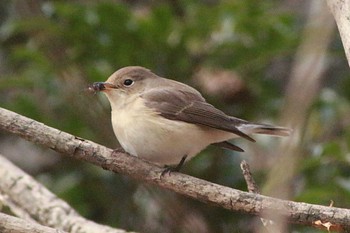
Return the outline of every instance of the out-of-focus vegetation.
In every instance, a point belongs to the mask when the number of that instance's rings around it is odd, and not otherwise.
[[[295,53],[301,40],[301,30],[304,26],[308,2],[302,1],[245,0],[227,1],[174,1],[0,1],[0,92],[1,106],[60,129],[114,148],[118,145],[111,128],[108,103],[103,95],[90,95],[83,90],[93,81],[104,81],[115,70],[127,65],[142,65],[162,76],[176,79],[197,87],[209,101],[225,111],[238,117],[253,121],[278,122],[279,111],[283,106],[283,100]],[[202,204],[171,193],[89,165],[62,157],[49,165],[40,165],[33,175],[74,207],[83,215],[95,221],[130,230],[146,232],[252,232],[257,221],[254,217],[241,215]],[[349,116],[350,83],[347,64],[339,38],[335,35],[328,52],[328,67],[320,93],[309,112],[302,145],[302,159],[299,163],[294,188],[294,200],[326,205],[333,200],[338,207],[350,207],[350,149]],[[243,157],[249,160],[259,184],[263,187],[270,163],[263,163],[274,149],[271,145],[280,139],[265,140],[260,136],[261,141],[255,149],[241,155],[210,147],[186,165],[183,172],[217,183],[245,190],[245,185],[239,167],[239,162]],[[209,95],[211,86],[219,86],[222,79],[230,84],[240,83],[240,88],[228,92],[225,98],[219,95]],[[312,232],[310,228],[297,227],[297,232]],[[26,156],[26,150],[19,151],[14,148],[12,153]],[[1,134],[0,140],[8,142],[7,135]],[[195,75],[204,70],[206,75],[201,76]],[[250,159],[253,153],[262,155]],[[235,140],[239,145],[244,140]],[[246,149],[252,144],[244,144]]]

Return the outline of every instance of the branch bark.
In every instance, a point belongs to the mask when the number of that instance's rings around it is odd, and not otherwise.
[[[146,182],[151,183],[205,203],[212,204],[233,211],[238,211],[250,214],[257,215],[268,212],[272,212],[278,215],[286,218],[289,222],[297,224],[312,225],[317,221],[326,222],[330,222],[336,228],[346,230],[350,229],[350,210],[346,209],[301,203],[283,200],[246,192],[222,186],[183,174],[174,172],[169,175],[161,176],[163,169],[148,162],[121,152],[114,152],[108,148],[50,127],[36,121],[7,110],[0,107],[0,129],[7,131],[22,137],[28,140],[45,146],[71,157],[94,164],[108,170],[130,176],[136,179]]]
[[[12,211],[12,205],[15,203],[16,207],[15,213],[18,213],[18,208],[21,208],[21,216],[23,219],[23,214],[28,215],[33,220],[25,222],[31,222],[36,221],[40,224],[73,233],[93,233],[97,232],[102,233],[125,233],[126,231],[109,227],[103,225],[97,224],[82,217],[71,207],[65,202],[57,197],[43,186],[37,182],[23,171],[14,165],[4,157],[0,155],[0,188],[1,194],[6,195],[9,200],[13,203],[9,206]],[[1,227],[5,227],[0,217],[0,233],[1,231]],[[2,200],[7,206],[7,199]],[[32,227],[36,227],[35,223]],[[34,231],[26,231],[30,233]],[[41,231],[44,232],[51,232],[49,231]]]
[[[348,63],[350,67],[350,16],[349,18],[350,12],[350,1],[348,0],[327,0],[328,5],[335,19],[340,35],[343,45],[348,62]]]
[[[66,233],[66,231],[63,231],[44,226],[41,225],[34,222],[27,221],[19,218],[8,215],[1,213],[0,214],[0,232],[3,233],[29,233],[27,232],[36,233]]]

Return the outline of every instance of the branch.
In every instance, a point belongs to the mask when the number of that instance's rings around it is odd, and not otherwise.
[[[61,153],[79,160],[86,161],[111,171],[127,175],[139,180],[151,183],[205,203],[212,204],[233,211],[238,211],[254,215],[258,215],[272,212],[284,217],[291,223],[309,225],[313,225],[315,221],[330,222],[335,226],[345,229],[350,229],[350,210],[346,209],[330,207],[287,201],[233,189],[209,182],[183,174],[174,172],[169,175],[161,176],[163,169],[150,163],[124,153],[118,152],[115,153],[110,149],[87,140],[80,138],[50,127],[10,111],[0,108],[0,129],[13,133],[35,143],[43,145]]]
[[[1,184],[4,183],[7,176],[2,176],[0,182],[0,210],[2,209],[2,206],[6,206],[11,212],[15,216],[27,221],[36,222],[31,215],[15,202],[7,193],[8,192],[5,193],[3,189],[1,187],[2,186]],[[12,196],[14,197],[18,196],[16,195]]]
[[[43,186],[37,182],[30,176],[14,165],[4,157],[0,155],[0,191],[7,196],[3,201],[7,206],[9,198],[11,202],[9,206],[12,211],[13,204],[15,207],[15,213],[18,213],[19,206],[21,209],[21,218],[24,213],[41,224],[74,233],[88,232],[113,233],[124,233],[127,231],[112,228],[107,226],[97,224],[82,217],[71,207],[65,202],[58,198]],[[0,233],[3,223],[0,218]]]
[[[240,165],[241,169],[243,173],[244,178],[246,182],[248,191],[252,193],[260,194],[260,192],[259,188],[256,183],[253,177],[252,176],[249,165],[248,164],[245,160],[243,160]]]
[[[248,191],[251,193],[261,194],[259,188],[254,179],[250,170],[250,168],[248,164],[245,160],[243,160],[240,165],[241,169],[243,173],[244,178],[246,182]],[[282,227],[277,225],[277,228],[275,222],[261,217],[260,219],[267,232],[271,233],[275,233],[282,232],[279,228]],[[282,224],[285,222],[281,221]]]
[[[44,226],[37,224],[38,223],[28,221],[15,217],[1,213],[0,214],[0,224],[1,222],[0,228],[0,232],[3,233],[26,233],[30,232],[35,233],[66,233],[66,231],[63,231]]]
[[[348,62],[348,63],[350,67],[350,17],[349,19],[350,11],[350,1],[348,0],[327,0],[328,5],[335,19],[340,35],[343,45]]]

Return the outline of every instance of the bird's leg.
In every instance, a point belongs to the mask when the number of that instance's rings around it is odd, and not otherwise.
[[[166,165],[164,166],[165,168],[161,174],[161,177],[165,175],[167,173],[171,174],[169,173],[176,171],[174,172],[178,172],[180,170],[184,163],[187,157],[187,155],[186,155],[184,156],[183,156],[180,162],[175,166]]]

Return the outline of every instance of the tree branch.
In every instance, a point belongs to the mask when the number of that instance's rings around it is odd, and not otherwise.
[[[13,133],[35,143],[43,145],[71,157],[94,164],[110,171],[127,175],[139,180],[151,183],[205,203],[212,204],[229,210],[242,212],[255,215],[258,215],[272,212],[284,217],[291,223],[309,225],[313,225],[316,221],[329,222],[336,227],[346,229],[350,229],[350,210],[346,209],[330,207],[287,201],[233,189],[209,182],[183,174],[174,172],[169,175],[161,176],[163,169],[150,163],[124,153],[117,152],[115,153],[110,149],[87,140],[80,138],[50,127],[38,122],[2,108],[0,108],[0,129]]]
[[[252,176],[249,165],[248,164],[245,160],[243,160],[240,165],[241,169],[243,173],[244,178],[246,182],[248,191],[252,193],[260,194],[260,192],[259,188],[256,183],[253,177]]]
[[[0,214],[0,232],[3,233],[29,233],[27,232],[36,233],[66,233],[66,231],[63,231],[44,226],[37,224],[38,223],[28,221],[15,217],[1,213]]]
[[[248,191],[251,193],[261,194],[259,188],[254,179],[250,170],[250,168],[248,164],[245,160],[243,160],[240,165],[241,169],[243,173],[244,178],[246,182]],[[261,217],[260,219],[267,232],[272,233],[277,233],[281,232],[278,225],[278,227],[277,228],[275,222]]]
[[[0,210],[2,209],[2,206],[6,206],[13,214],[14,215],[22,219],[27,221],[36,222],[31,215],[20,206],[16,203],[12,199],[8,194],[7,192],[5,193],[3,189],[1,187],[2,186],[1,184],[5,183],[6,181],[5,182],[7,176],[2,176],[0,180]],[[15,198],[18,195],[14,195]],[[0,156],[1,158],[1,154]]]
[[[350,17],[349,19],[350,11],[350,1],[348,0],[327,0],[328,5],[335,19],[340,35],[343,45],[348,62],[348,63],[350,67]]]
[[[9,206],[12,211],[12,206],[15,205],[16,210],[13,212],[18,213],[19,206],[21,209],[21,218],[25,214],[41,224],[73,233],[92,233],[96,232],[103,233],[125,233],[126,231],[109,227],[104,225],[97,224],[82,217],[71,207],[65,202],[58,198],[43,186],[37,182],[30,176],[14,165],[4,157],[0,155],[0,189],[1,193],[6,194],[8,199],[12,202]],[[0,218],[0,233],[3,224]],[[7,205],[8,201],[4,198],[3,202]]]

